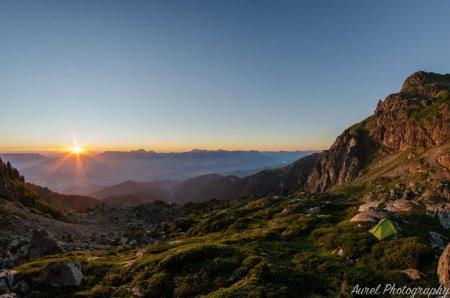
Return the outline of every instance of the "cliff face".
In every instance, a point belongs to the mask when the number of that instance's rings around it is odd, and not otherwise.
[[[419,153],[449,143],[450,139],[450,100],[449,96],[450,84],[450,75],[440,75],[432,73],[417,72],[406,79],[400,92],[396,94],[389,95],[385,100],[379,102],[375,111],[372,116],[346,130],[336,140],[329,150],[323,152],[318,160],[316,165],[310,173],[306,184],[299,189],[310,191],[325,191],[355,179],[368,164],[376,157],[380,157],[401,151],[409,151]]]

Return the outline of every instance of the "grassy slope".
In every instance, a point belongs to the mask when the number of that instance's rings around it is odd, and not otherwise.
[[[292,196],[279,198],[248,199],[231,202],[211,202],[198,205],[190,205],[190,219],[168,227],[167,232],[175,236],[173,241],[150,246],[141,251],[143,256],[137,257],[138,251],[123,247],[115,251],[89,252],[74,252],[63,255],[49,257],[19,266],[19,279],[32,279],[49,260],[77,260],[81,262],[85,279],[82,287],[56,292],[46,292],[48,297],[68,297],[69,293],[76,297],[128,297],[132,288],[137,289],[147,297],[271,297],[301,297],[315,296],[332,297],[340,293],[347,297],[356,283],[368,286],[380,283],[412,284],[425,286],[437,285],[436,262],[427,239],[429,230],[450,235],[440,227],[436,220],[427,216],[419,208],[414,214],[404,215],[410,223],[398,220],[403,230],[403,237],[389,241],[377,241],[367,230],[373,225],[352,223],[348,219],[356,213],[357,202],[349,198],[328,194]],[[423,280],[414,283],[398,270],[416,268],[427,274]],[[314,206],[323,206],[321,215],[308,215],[305,211]],[[330,252],[338,247],[343,249],[348,259],[336,256]]]

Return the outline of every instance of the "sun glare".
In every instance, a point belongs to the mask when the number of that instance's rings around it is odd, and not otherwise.
[[[74,154],[80,154],[84,152],[84,148],[80,146],[74,146],[76,147],[69,148],[69,151]]]

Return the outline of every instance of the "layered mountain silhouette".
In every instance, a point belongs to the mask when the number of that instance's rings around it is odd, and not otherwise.
[[[138,150],[128,152],[116,151],[110,151],[94,155],[68,156],[54,157],[50,156],[10,154],[0,155],[5,160],[9,161],[20,170],[29,182],[47,187],[57,192],[69,194],[88,194],[102,188],[129,180],[141,182],[170,179],[175,180],[183,180],[201,175],[216,173],[223,175],[234,175],[242,177],[252,174],[264,169],[281,167],[291,163],[300,158],[315,151],[278,152],[209,150],[194,150],[189,152],[171,153],[159,153],[151,151]]]

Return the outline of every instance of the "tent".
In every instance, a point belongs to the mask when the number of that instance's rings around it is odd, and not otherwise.
[[[395,225],[389,220],[383,219],[375,226],[371,229],[368,231],[371,233],[377,238],[380,240],[390,239],[395,238],[397,238],[397,231]]]

